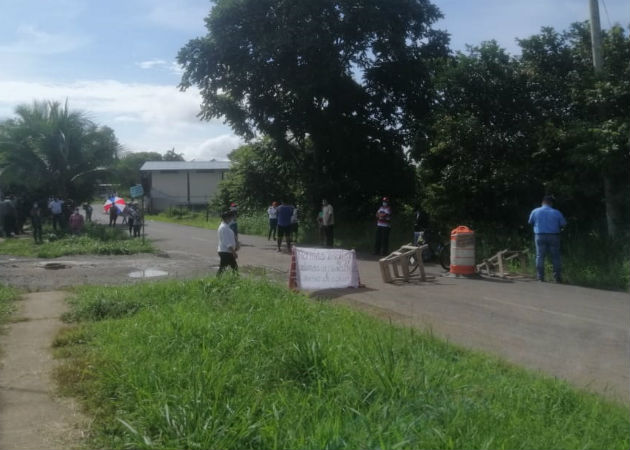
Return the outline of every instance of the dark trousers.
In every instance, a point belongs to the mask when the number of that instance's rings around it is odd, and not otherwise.
[[[278,219],[269,219],[269,225],[268,240],[269,240],[273,237],[274,240],[276,240],[277,220]]]
[[[217,276],[221,275],[228,266],[232,268],[233,271],[238,272],[238,266],[236,260],[234,256],[231,252],[218,252],[220,260],[220,265],[217,274]]]
[[[43,242],[42,237],[42,227],[41,223],[33,223],[32,226],[33,237],[36,243],[40,243]]]
[[[323,226],[325,237],[326,243],[326,247],[331,248],[333,247],[334,239],[334,225],[326,225],[328,226]]]
[[[284,237],[286,236],[287,248],[290,252],[292,243],[291,240],[291,227],[290,225],[286,226],[280,226],[280,224],[277,228],[277,243],[278,251],[279,249],[280,251],[283,238]]]
[[[129,235],[131,236],[133,231],[134,223],[134,219],[133,217],[129,217],[127,221],[129,231]]]
[[[389,245],[389,239],[390,227],[377,226],[376,233],[374,253],[378,255],[386,255],[390,252],[388,251]]]
[[[544,281],[545,270],[544,263],[545,257],[548,253],[550,255],[553,268],[553,274],[555,281],[560,282],[561,280],[561,264],[560,241],[560,234],[536,234],[535,238],[536,254],[536,264],[537,278],[542,281]]]
[[[52,217],[52,222],[53,230],[57,231],[57,225],[59,225],[59,229],[63,229],[62,220],[63,215],[61,214],[53,214]]]

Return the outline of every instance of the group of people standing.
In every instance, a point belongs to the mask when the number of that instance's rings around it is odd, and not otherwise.
[[[561,212],[553,208],[554,197],[545,195],[541,207],[535,209],[530,213],[529,222],[533,227],[535,236],[536,256],[536,268],[538,280],[544,281],[544,261],[546,254],[551,256],[554,278],[556,282],[561,282],[560,237],[560,232],[567,223]],[[284,201],[274,202],[268,208],[267,212],[269,221],[268,240],[273,239],[277,241],[277,251],[280,252],[283,238],[286,239],[287,250],[290,251],[292,243],[297,240],[298,224],[298,208]],[[219,255],[221,260],[219,274],[228,266],[237,271],[236,261],[238,246],[236,230],[232,231],[230,227],[235,228],[236,208],[231,209],[222,215],[222,222],[219,228]],[[374,255],[387,255],[389,251],[389,238],[391,227],[392,211],[388,197],[383,197],[380,205],[375,215],[376,223],[376,230],[374,250]],[[323,198],[317,220],[321,243],[325,247],[332,248],[334,240],[334,208],[327,200]],[[413,230],[419,231],[421,224],[421,215],[418,210],[416,214],[416,223]]]
[[[128,225],[129,235],[135,237],[140,237],[143,220],[139,205],[135,202],[131,202],[123,207],[121,212],[116,205],[112,204],[109,209],[109,227],[115,227],[117,222],[118,216],[122,216],[122,225]]]
[[[277,250],[281,251],[282,240],[286,236],[287,249],[290,250],[292,243],[297,241],[298,225],[298,208],[282,201],[278,203],[274,201],[269,207],[267,211],[269,221],[268,240],[277,239]],[[389,244],[389,233],[391,226],[391,210],[388,197],[383,197],[381,205],[376,213],[376,233],[374,253],[382,255],[388,254]],[[333,206],[326,199],[322,199],[321,206],[317,216],[317,221],[321,245],[331,249],[334,244],[334,228],[335,222]]]
[[[291,250],[292,243],[297,242],[299,226],[298,211],[298,207],[284,201],[277,202],[273,201],[267,211],[269,221],[268,240],[272,238],[277,241],[277,251],[280,252],[282,244],[283,238],[286,240],[287,250]]]

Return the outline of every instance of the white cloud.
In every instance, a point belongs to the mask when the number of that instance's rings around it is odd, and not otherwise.
[[[154,126],[170,126],[182,122],[198,122],[196,116],[202,98],[194,88],[181,93],[175,86],[134,83],[124,83],[113,80],[98,80],[78,81],[70,83],[46,83],[22,81],[0,81],[0,91],[4,93],[0,101],[0,107],[30,102],[35,99],[42,99],[63,101],[67,98],[72,109],[79,109],[113,118],[120,116]]]
[[[46,83],[30,81],[0,81],[0,92],[4,92],[0,100],[0,120],[11,116],[16,106],[24,103],[29,104],[34,100],[50,100],[63,102],[67,99],[71,109],[84,110],[94,122],[113,128],[121,144],[130,151],[143,151],[147,150],[163,152],[175,146],[177,152],[183,152],[186,159],[209,159],[213,158],[225,160],[228,153],[242,143],[241,139],[233,135],[228,127],[215,120],[209,121],[200,121],[197,115],[201,101],[201,97],[195,88],[181,93],[176,87],[169,85],[126,83],[113,80],[91,80],[68,83]]]
[[[168,64],[166,60],[160,59],[151,59],[153,60],[142,61],[135,64],[142,69],[149,70],[147,69],[152,69],[156,67],[162,67]]]
[[[170,62],[162,59],[152,59],[150,60],[143,61],[135,63],[137,66],[144,70],[160,69],[169,71],[177,75],[181,76],[183,72],[183,68],[177,63],[173,61]]]
[[[208,160],[214,158],[220,160],[227,160],[227,156],[231,151],[244,144],[244,141],[239,137],[232,134],[224,134],[219,136],[208,139],[204,141],[195,149],[190,149],[189,153],[193,154],[195,159],[204,160]]]
[[[55,54],[71,52],[88,44],[90,40],[86,37],[62,33],[51,33],[44,31],[33,25],[20,25],[16,32],[17,38],[15,41],[0,45],[0,53],[33,54]]]

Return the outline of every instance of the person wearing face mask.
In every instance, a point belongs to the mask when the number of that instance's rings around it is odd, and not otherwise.
[[[375,255],[387,255],[388,253],[389,235],[391,227],[391,209],[389,205],[389,200],[387,197],[383,197],[381,207],[377,210],[376,215],[377,222],[374,252]]]

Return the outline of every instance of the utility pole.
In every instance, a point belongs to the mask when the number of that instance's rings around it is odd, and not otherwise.
[[[590,8],[590,17],[591,39],[592,43],[593,65],[596,73],[600,73],[603,68],[603,56],[602,52],[601,29],[598,0],[589,0]]]
[[[601,77],[603,70],[603,56],[600,18],[598,0],[589,0],[591,37],[593,61],[594,70],[597,78]],[[613,180],[607,172],[607,167],[604,167],[603,172],[604,196],[606,215],[606,219],[608,236],[612,238],[617,236],[617,214],[615,202],[615,190],[613,184]],[[604,114],[600,107],[598,120],[603,120]]]

